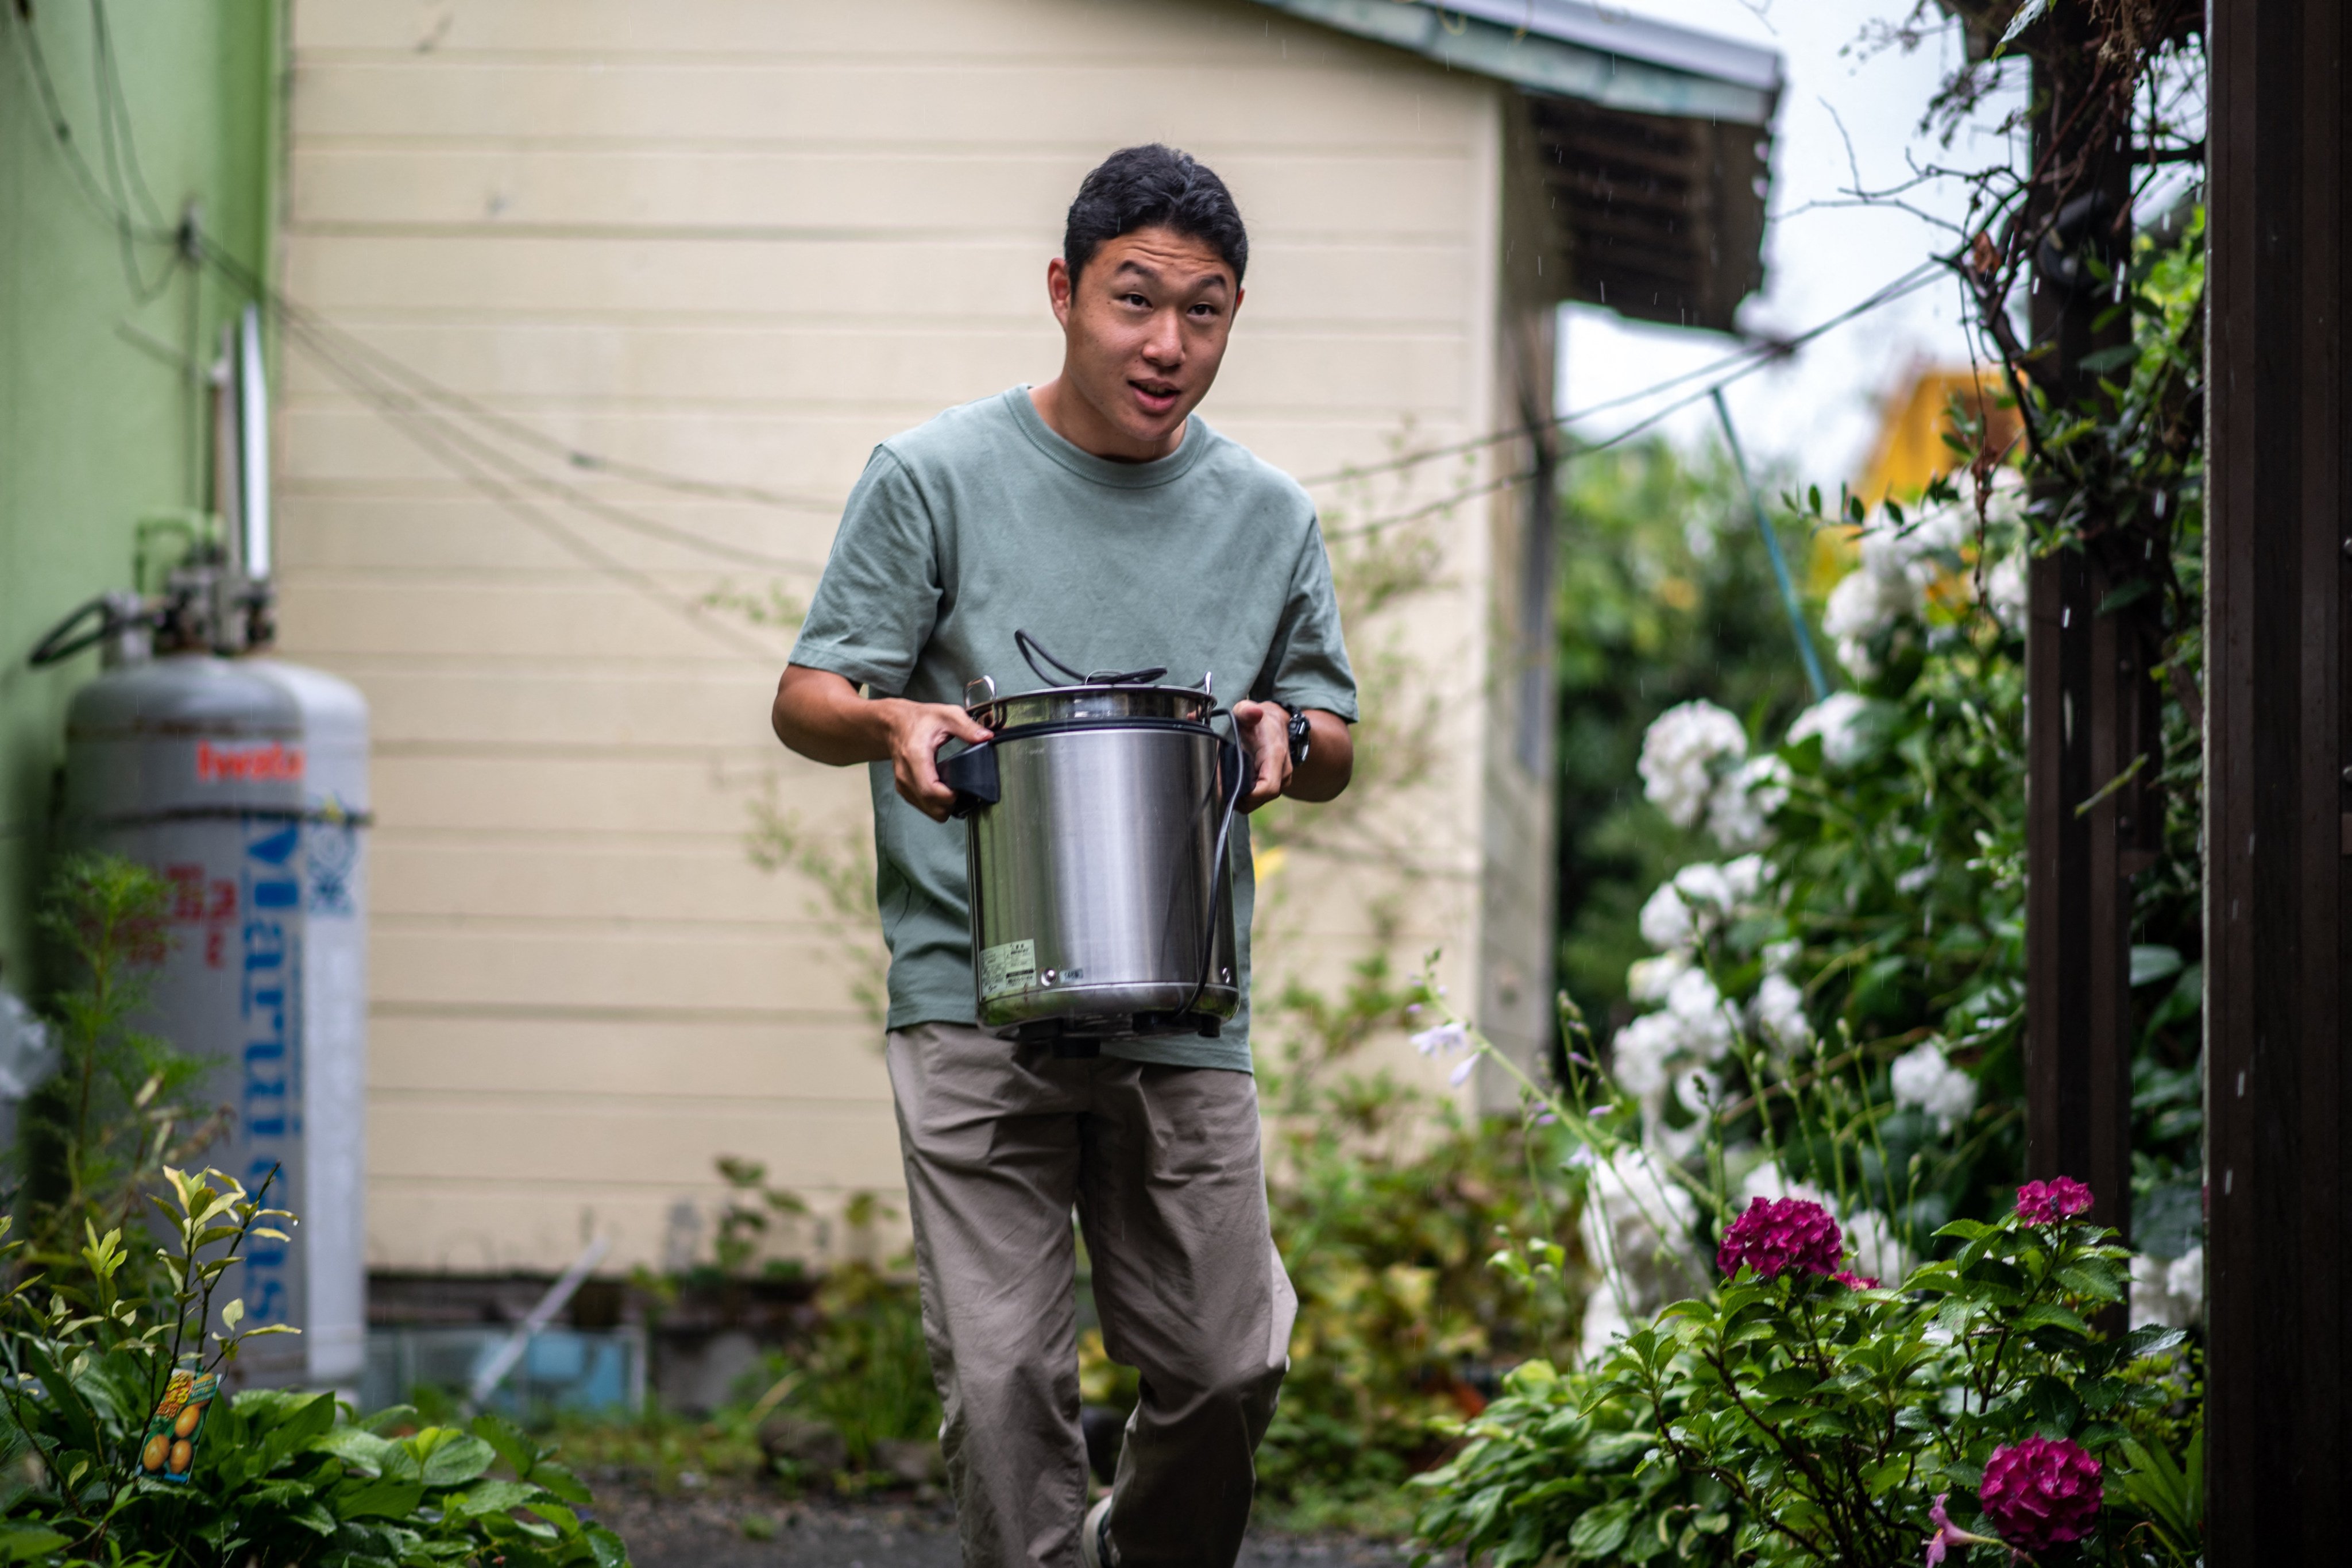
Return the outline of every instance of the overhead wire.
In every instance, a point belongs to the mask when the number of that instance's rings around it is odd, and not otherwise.
[[[1673,405],[1678,408],[1708,395],[1714,385],[1727,384],[1765,363],[1782,359],[1835,328],[1927,286],[1944,272],[1947,265],[1937,258],[1915,267],[1858,302],[1789,338],[1755,342],[1710,363],[1553,418],[1549,427],[1561,430],[1604,412],[1644,401],[1679,385],[1738,366],[1733,375],[1701,389],[1696,396]],[[1350,465],[1297,481],[1309,489],[1402,470],[1436,458],[1465,454],[1524,437],[1529,432],[1524,426],[1413,452],[1378,464]]]
[[[504,471],[509,480],[566,502],[625,531],[682,545],[740,564],[803,574],[818,573],[823,563],[809,559],[781,556],[732,544],[646,516],[583,490],[560,478],[539,471],[463,428],[423,396],[346,352],[347,339],[320,331],[317,316],[299,307],[200,234],[194,242],[198,258],[252,296],[278,321],[289,339],[381,412],[413,422],[430,422],[445,439],[464,446],[476,460]]]
[[[158,296],[181,260],[176,254],[158,284],[149,285],[136,262],[136,244],[177,244],[179,231],[159,224],[144,224],[110,195],[74,135],[28,5],[9,6],[8,28],[52,142],[58,147],[72,184],[85,202],[117,235],[120,259],[133,298],[142,305]],[[112,113],[101,90],[101,116],[111,129]]]
[[[1775,355],[1728,356],[1710,369],[1731,363],[1735,369],[1664,405],[1601,440],[1577,444],[1558,458],[1563,464],[1630,442],[1685,408],[1709,398],[1781,357]],[[1543,467],[1537,463],[1402,510],[1327,531],[1327,539],[1360,538],[1444,511],[1459,504],[1512,488],[1537,477]],[[1944,273],[1943,262],[1937,260],[1922,264],[1852,307],[1806,331],[1790,342],[1800,346],[1859,316],[1927,286]],[[1537,429],[1558,429],[1603,409],[1654,395],[1658,389],[1693,380],[1706,369],[1660,382],[1652,388],[1555,419],[1547,426],[1524,426],[1480,439],[1480,447],[1531,437]]]
[[[513,486],[552,487],[578,503],[568,489],[521,468],[505,455],[457,429],[401,389],[373,379],[368,370],[341,358],[331,346],[315,342],[302,324],[285,324],[287,340],[319,362],[336,379],[457,475],[534,530],[587,564],[670,609],[737,651],[772,660],[775,651],[750,634],[709,615],[704,607],[672,592],[649,572],[619,559],[517,492]]]
[[[622,529],[746,565],[804,574],[820,572],[822,564],[751,551],[650,519],[536,470],[455,424],[466,419],[581,470],[686,494],[829,514],[838,511],[839,500],[698,478],[602,455],[558,438],[439,383],[303,306],[222,249],[192,221],[175,230],[141,222],[130,210],[131,191],[159,221],[141,168],[101,0],[91,0],[104,155],[115,187],[110,197],[79,150],[28,16],[19,10],[16,30],[52,132],[85,199],[117,229],[135,296],[152,299],[130,248],[133,240],[175,243],[174,267],[190,258],[210,267],[265,306],[294,342],[352,391],[440,457],[466,480],[599,570],[613,574],[739,646],[750,641],[523,500],[509,486],[536,489]],[[1443,458],[1465,455],[1572,425],[1709,376],[1707,383],[1598,442],[1578,444],[1563,460],[1610,449],[1652,429],[1666,418],[1833,330],[1927,285],[1947,269],[1937,258],[1922,263],[1842,311],[1788,339],[1752,343],[1711,363],[1556,417],[1543,426],[1501,431],[1368,465],[1350,465],[1299,481],[1309,489],[1403,471]],[[1328,534],[1332,539],[1367,536],[1533,479],[1541,466],[1531,466]]]
[[[134,198],[149,227],[160,235],[169,229],[138,159],[128,96],[124,90],[103,0],[89,0],[92,27],[92,84],[99,109],[101,153],[117,212],[127,216]],[[121,262],[138,304],[145,305],[166,289],[184,259],[176,245],[154,283],[147,283],[136,258],[131,223],[116,224]]]

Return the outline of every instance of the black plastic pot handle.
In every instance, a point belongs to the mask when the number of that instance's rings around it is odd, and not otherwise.
[[[939,778],[956,794],[950,814],[954,820],[968,817],[983,806],[996,805],[1001,800],[1001,783],[993,742],[982,741],[940,760],[938,766]]]

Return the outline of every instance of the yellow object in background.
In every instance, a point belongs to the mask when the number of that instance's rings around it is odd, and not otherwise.
[[[1873,509],[1890,497],[1907,505],[1920,494],[1934,477],[1963,466],[1964,459],[1944,438],[1954,429],[1950,407],[1956,395],[1985,424],[1992,448],[2010,458],[2021,426],[2014,408],[2003,405],[2008,392],[1994,371],[1923,365],[1913,369],[1906,383],[1885,404],[1880,431],[1863,475],[1851,492]],[[1858,551],[1852,528],[1828,528],[1816,534],[1808,563],[1809,588],[1816,596],[1824,595],[1856,564]]]

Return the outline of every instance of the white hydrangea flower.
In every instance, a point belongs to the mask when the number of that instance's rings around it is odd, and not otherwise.
[[[2178,1259],[2167,1260],[2145,1255],[2135,1256],[2131,1261],[2130,1316],[2133,1326],[2193,1327],[2203,1319],[2204,1263],[2201,1247],[2196,1247]]]
[[[1764,975],[1751,1005],[1758,1032],[1764,1039],[1794,1055],[1811,1049],[1817,1037],[1805,1010],[1803,990],[1775,967]]]
[[[1680,1050],[1710,1062],[1719,1061],[1727,1051],[1736,1034],[1736,1019],[1706,971],[1694,967],[1677,977],[1667,993],[1665,1012],[1650,1016],[1668,1017],[1675,1021]]]
[[[1770,868],[1760,855],[1749,853],[1725,863],[1719,868],[1725,894],[1721,901],[1726,909],[1755,906],[1763,893],[1770,878]]]
[[[1792,1181],[1779,1163],[1768,1159],[1754,1167],[1743,1177],[1739,1192],[1740,1205],[1744,1207],[1758,1198],[1771,1200],[1796,1198],[1813,1202],[1833,1210],[1833,1201],[1828,1194],[1807,1184]]]
[[[1890,1069],[1893,1098],[1898,1107],[1918,1109],[1936,1121],[1939,1133],[1948,1135],[1974,1110],[1979,1087],[1971,1075],[1949,1063],[1938,1044],[1929,1039],[1895,1059]]]
[[[1787,737],[1791,745],[1815,734],[1822,738],[1824,760],[1832,766],[1847,767],[1861,760],[1869,741],[1864,724],[1873,707],[1869,700],[1853,691],[1837,691],[1801,712],[1790,727]]]
[[[1696,938],[1691,910],[1682,896],[1672,879],[1661,884],[1645,901],[1637,919],[1642,938],[1653,947],[1666,952],[1686,951]]]
[[[1736,717],[1712,702],[1697,700],[1680,704],[1661,713],[1645,732],[1638,770],[1643,781],[1645,795],[1678,827],[1694,827],[1706,810],[1715,789],[1717,761],[1724,759],[1738,760],[1746,756],[1748,737]]]
[[[1702,861],[1681,868],[1669,881],[1661,884],[1644,903],[1637,919],[1643,940],[1663,952],[1687,950],[1714,931],[1733,908],[1754,898],[1754,885],[1744,899],[1724,867]],[[1750,878],[1743,871],[1745,883],[1760,885],[1760,878]]]
[[[1665,1304],[1705,1289],[1706,1273],[1688,1237],[1697,1213],[1689,1193],[1665,1178],[1655,1157],[1640,1151],[1623,1151],[1604,1162],[1579,1156],[1592,1170],[1590,1194],[1578,1221],[1587,1256],[1606,1266],[1613,1263],[1614,1283],[1605,1279],[1591,1295],[1585,1305],[1581,1353],[1587,1365],[1605,1351],[1610,1341],[1628,1331],[1627,1308],[1637,1321],[1647,1318]]]
[[[1668,1059],[1681,1048],[1682,1032],[1678,1022],[1671,1012],[1655,1012],[1635,1018],[1615,1033],[1612,1044],[1612,1067],[1618,1081],[1628,1093],[1647,1101],[1661,1093],[1668,1081]]]
[[[1901,1280],[1911,1269],[1914,1261],[1902,1244],[1888,1216],[1874,1209],[1862,1209],[1840,1220],[1844,1240],[1851,1256],[1846,1268],[1857,1275],[1877,1279],[1889,1286]]]
[[[1749,849],[1769,840],[1769,818],[1787,802],[1790,772],[1780,756],[1769,753],[1751,759],[1724,776],[1716,787],[1709,805],[1707,817],[1709,831],[1726,849]]]
[[[1925,606],[1927,591],[1943,569],[1935,554],[1958,549],[1974,536],[1975,516],[1972,504],[1950,503],[1916,514],[1900,527],[1890,521],[1864,530],[1859,538],[1859,565],[1834,586],[1823,609],[1822,630],[1834,640],[1839,662],[1860,679],[1877,673],[1869,644],[1901,619],[1918,615]]]
[[[1834,585],[1823,607],[1822,629],[1833,641],[1838,662],[1857,679],[1867,679],[1877,673],[1876,663],[1870,651],[1870,642],[1904,616],[1916,613],[1923,600],[1920,590],[1903,576],[1886,577],[1864,568],[1850,574]]]
[[[1627,977],[1628,994],[1632,1000],[1643,1003],[1657,1003],[1664,1000],[1675,980],[1692,965],[1688,950],[1677,947],[1657,956],[1638,961],[1629,967]]]
[[[1761,950],[1760,958],[1767,971],[1782,973],[1801,956],[1803,944],[1800,939],[1791,938],[1768,944]]]
[[[1673,885],[1685,900],[1711,914],[1718,915],[1730,910],[1740,900],[1738,888],[1727,868],[1709,862],[1696,862],[1678,869],[1673,879]]]
[[[1704,1068],[1692,1067],[1676,1073],[1674,1082],[1676,1097],[1688,1110],[1701,1117],[1716,1113],[1724,1102],[1724,1081],[1721,1076]]]

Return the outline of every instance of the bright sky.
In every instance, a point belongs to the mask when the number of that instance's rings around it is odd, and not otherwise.
[[[1870,56],[1853,47],[1869,20],[1901,20],[1911,0],[1601,0],[1612,8],[1764,45],[1781,53],[1786,78],[1775,132],[1765,289],[1743,307],[1742,326],[1778,336],[1796,332],[1848,308],[1955,240],[1920,217],[1888,208],[1814,205],[1844,201],[1857,165],[1865,188],[1887,187],[1910,177],[1905,153],[1954,164],[1992,160],[1999,148],[1956,144],[1948,153],[1916,130],[1927,100],[1960,56],[1958,26],[1948,26],[1909,56],[1893,48]],[[1791,363],[1752,374],[1726,393],[1743,442],[1760,467],[1781,461],[1825,489],[1858,477],[1877,426],[1878,405],[1918,362],[1966,363],[1958,284],[1939,281],[1809,344]],[[1593,405],[1722,357],[1738,345],[1719,334],[1630,323],[1601,309],[1575,306],[1564,312],[1559,405],[1564,413]],[[1704,401],[1670,417],[1661,428],[1685,446],[1717,439],[1714,410]],[[1573,427],[1585,439],[1601,438],[1656,406],[1653,403],[1603,413]],[[1957,222],[1966,212],[1963,190],[1928,187],[1906,198]]]

